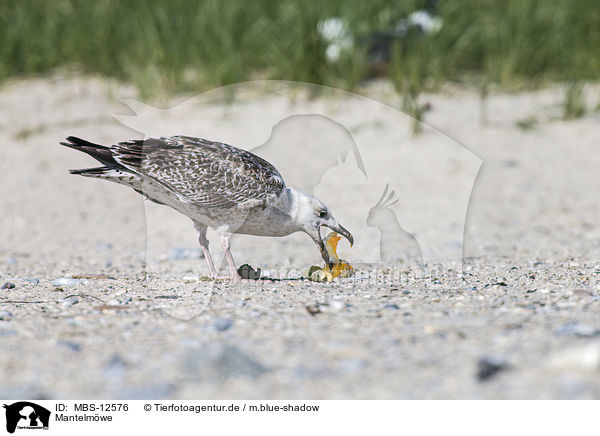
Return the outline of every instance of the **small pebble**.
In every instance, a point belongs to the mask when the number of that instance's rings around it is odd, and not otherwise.
[[[558,370],[569,371],[575,370],[595,372],[600,371],[600,343],[593,343],[583,346],[579,346],[565,349],[558,352],[551,356],[549,360],[549,366],[554,369]]]
[[[81,350],[81,346],[77,343],[70,341],[61,339],[57,341],[57,345],[65,347],[70,349],[73,351],[78,352]]]
[[[589,325],[576,322],[571,322],[561,326],[554,331],[554,335],[559,336],[567,336],[584,337],[588,338],[593,337],[600,335],[600,329],[597,329]]]
[[[125,375],[129,366],[127,362],[120,354],[115,352],[105,365],[103,369],[105,374],[105,378],[112,380],[117,380],[122,379]]]
[[[184,377],[197,383],[201,381],[207,383],[222,383],[227,380],[243,378],[250,379],[256,378],[269,371],[269,368],[263,365],[262,363],[235,346],[219,343],[211,343],[199,346],[189,350],[181,361],[181,372]]]
[[[28,282],[34,285],[38,285],[39,283],[39,279],[37,278],[25,278],[24,281],[27,282]]]
[[[477,364],[477,368],[476,377],[478,381],[483,382],[488,381],[498,375],[498,373],[508,368],[508,365],[503,360],[489,357],[486,357],[479,360]]]
[[[386,304],[384,307],[384,308],[389,309],[398,310],[400,309],[398,305],[396,304]]]
[[[112,243],[106,242],[101,241],[97,243],[96,247],[98,251],[107,251],[112,249],[113,247]]]
[[[67,318],[66,321],[67,325],[74,327],[81,327],[85,324],[80,321],[80,320],[72,318]]]
[[[352,373],[361,371],[365,369],[368,365],[366,361],[358,359],[349,359],[347,360],[343,360],[338,363],[338,368],[344,373]]]
[[[5,311],[0,311],[0,320],[7,320],[11,318],[12,318],[13,314],[8,311],[4,310]]]
[[[10,282],[5,282],[0,288],[1,289],[14,289],[15,287],[16,286],[12,283]]]
[[[322,313],[321,310],[320,305],[317,303],[313,304],[305,304],[306,311],[307,310],[310,314],[310,315],[314,316],[320,313]]]
[[[342,311],[348,307],[345,302],[338,300],[333,300],[333,301],[321,303],[317,302],[313,304],[306,304],[305,307],[308,312],[313,316],[319,313],[334,313]]]
[[[71,306],[77,304],[79,301],[77,297],[75,296],[71,296],[61,300],[59,300],[61,305],[64,306]]]
[[[169,260],[178,260],[195,259],[199,259],[203,257],[202,249],[198,247],[193,248],[179,247],[172,247],[169,251],[168,256]]]
[[[124,297],[120,298],[117,300],[120,305],[125,305],[131,302],[133,297],[127,296]]]
[[[0,337],[3,337],[14,336],[18,334],[16,330],[10,329],[0,329]]]
[[[338,300],[334,300],[329,303],[328,307],[328,311],[334,312],[338,312],[346,308],[346,304],[342,301]]]
[[[276,270],[263,270],[265,271],[261,271],[261,276],[267,278],[277,278],[278,275]]]
[[[175,389],[171,383],[163,383],[151,384],[133,387],[125,386],[118,384],[113,387],[111,391],[112,392],[111,397],[124,398],[135,400],[148,400],[153,399],[157,400],[172,397]]]
[[[115,352],[107,363],[105,367],[116,367],[125,368],[129,366],[125,359],[118,353]]]
[[[575,290],[574,292],[573,290],[573,295],[580,297],[592,297],[593,295],[593,293],[585,290]]]
[[[81,279],[77,279],[65,277],[55,279],[51,285],[60,287],[61,286],[76,286],[83,282],[82,281]]]
[[[215,331],[220,332],[226,331],[232,327],[233,323],[230,319],[222,317],[218,317],[212,324],[212,328],[213,327]]]

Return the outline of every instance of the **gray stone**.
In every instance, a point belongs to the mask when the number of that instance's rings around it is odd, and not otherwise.
[[[12,329],[0,329],[0,337],[5,337],[14,336],[18,334],[18,333],[16,330]]]
[[[3,386],[0,392],[0,398],[8,400],[21,400],[25,398],[32,401],[48,399],[52,397],[40,390],[40,386],[36,382],[31,382],[24,385],[22,384],[10,384]]]
[[[169,251],[168,256],[169,260],[178,260],[195,259],[199,259],[203,257],[202,251],[200,247],[189,248],[183,247],[172,247]]]
[[[77,343],[67,340],[65,340],[61,339],[57,341],[57,345],[67,348],[73,351],[78,352],[81,350],[81,346]]]
[[[75,296],[71,296],[61,300],[59,300],[61,305],[64,306],[71,306],[79,303],[79,299]]]
[[[232,327],[233,323],[230,319],[223,317],[219,317],[212,322],[212,327],[213,327],[215,331],[220,332],[226,331]]]
[[[120,368],[127,368],[128,364],[124,358],[119,354],[118,353],[114,353],[111,357],[109,361],[107,363],[105,368],[109,369]]]
[[[549,361],[549,367],[556,370],[565,371],[569,371],[596,372],[600,371],[600,343],[596,342],[597,343],[591,343],[581,346],[577,346],[566,348],[557,352],[550,356]]]
[[[496,357],[484,357],[477,362],[477,369],[476,376],[477,380],[481,382],[485,382],[490,380],[497,376],[500,372],[505,370],[509,367],[507,363],[504,359]]]
[[[364,370],[369,365],[366,361],[359,359],[346,359],[348,360],[343,360],[339,362],[338,366],[341,372],[348,373],[358,372]]]
[[[100,251],[108,251],[112,249],[113,247],[113,245],[109,242],[99,241],[96,245],[97,250]]]
[[[125,305],[131,302],[132,301],[132,297],[128,296],[125,296],[118,299],[117,300],[120,305]]]
[[[112,397],[115,399],[142,400],[158,400],[171,398],[176,389],[173,384],[167,383],[155,383],[157,384],[144,385],[131,387],[129,386],[124,387],[120,385],[114,389]]]
[[[129,365],[121,355],[117,353],[114,353],[105,365],[103,369],[104,375],[110,382],[121,382],[125,377],[127,373]]]
[[[76,286],[82,283],[82,279],[77,279],[65,277],[55,279],[52,284],[54,286],[72,286],[70,287]]]
[[[195,381],[214,382],[222,382],[231,378],[241,377],[242,378],[256,378],[269,371],[264,365],[235,346],[227,344],[217,343],[207,343],[189,351],[184,357],[182,361],[182,372],[186,377]]]
[[[600,329],[595,328],[589,325],[576,322],[571,322],[561,326],[553,332],[557,336],[564,336],[587,337],[594,337],[600,335]]]

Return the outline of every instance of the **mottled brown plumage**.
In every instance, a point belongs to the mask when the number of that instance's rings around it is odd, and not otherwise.
[[[95,153],[90,152],[90,143],[80,145],[84,141],[74,137],[66,138],[71,143],[61,143],[74,148],[79,148],[97,158],[102,157],[101,162],[107,164],[107,170],[121,167],[152,179],[176,195],[182,200],[205,207],[218,207],[229,208],[249,200],[266,200],[270,197],[279,195],[285,187],[283,179],[275,167],[263,159],[247,151],[222,143],[185,136],[174,136],[157,139],[133,140],[119,143],[110,147],[96,146]]]

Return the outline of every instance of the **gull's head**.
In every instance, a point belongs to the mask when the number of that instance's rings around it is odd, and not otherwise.
[[[327,206],[322,201],[311,195],[296,190],[294,193],[297,200],[294,220],[301,230],[308,234],[313,240],[320,250],[322,258],[327,264],[331,264],[331,259],[327,251],[321,232],[322,227],[326,227],[345,237],[352,246],[354,241],[351,233],[338,223]]]

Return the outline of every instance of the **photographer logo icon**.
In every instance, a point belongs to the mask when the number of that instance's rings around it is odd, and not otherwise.
[[[51,412],[43,407],[31,402],[21,401],[23,402],[17,402],[10,405],[2,405],[6,410],[6,428],[9,433],[14,433],[16,429],[48,429]]]

